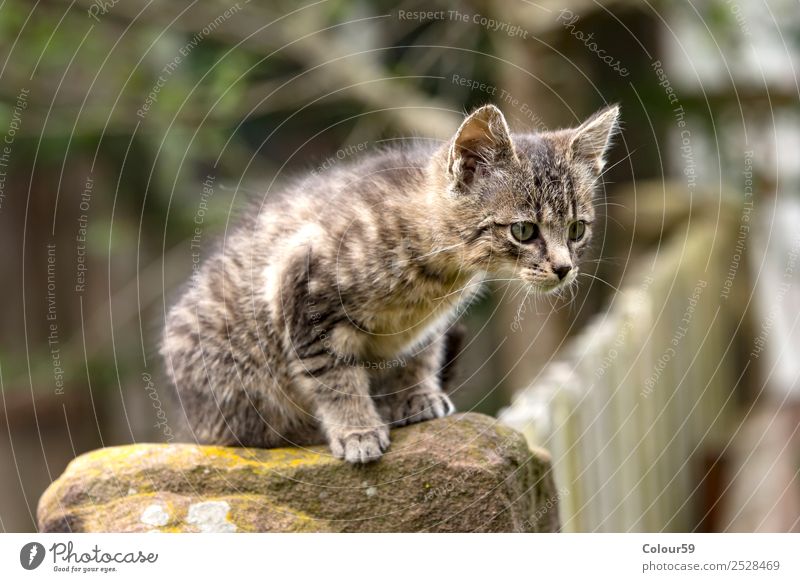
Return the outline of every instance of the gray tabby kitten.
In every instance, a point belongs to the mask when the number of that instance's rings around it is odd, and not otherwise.
[[[561,289],[577,280],[577,263],[589,241],[594,216],[592,195],[619,114],[616,106],[600,111],[577,128],[536,134],[512,134],[500,110],[488,104],[467,117],[452,139],[444,145],[422,144],[377,153],[364,161],[300,179],[262,207],[228,236],[221,251],[206,261],[190,287],[168,314],[161,350],[195,439],[200,443],[266,447],[328,443],[333,454],[355,464],[378,460],[390,445],[389,428],[449,415],[455,408],[441,386],[448,339],[456,315],[476,295],[485,278],[518,279],[545,294]]]

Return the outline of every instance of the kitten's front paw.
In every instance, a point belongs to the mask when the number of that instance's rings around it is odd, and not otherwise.
[[[388,448],[390,443],[389,436],[389,430],[386,425],[368,429],[338,429],[331,431],[329,444],[332,452],[335,457],[351,463],[366,463],[378,460]]]
[[[422,392],[412,394],[396,408],[393,412],[391,424],[394,426],[402,426],[427,420],[444,417],[454,412],[455,408],[449,397],[443,392],[438,390],[430,392]]]

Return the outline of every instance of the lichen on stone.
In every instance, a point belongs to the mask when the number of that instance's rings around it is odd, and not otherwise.
[[[163,506],[163,505],[157,503],[147,506],[141,514],[140,519],[141,522],[146,525],[158,527],[165,526],[169,520],[169,515]]]
[[[392,431],[392,447],[379,462],[364,466],[354,466],[333,458],[325,446],[302,449],[254,449],[183,444],[137,444],[93,451],[75,459],[42,496],[37,513],[41,531],[189,532],[216,531],[258,532],[301,531],[554,531],[558,530],[557,507],[539,511],[536,505],[557,497],[550,473],[550,457],[543,451],[530,452],[522,435],[501,425],[493,418],[475,414],[461,414],[443,419],[421,423]]]
[[[224,501],[205,501],[190,505],[188,511],[186,521],[189,525],[197,527],[200,532],[207,533],[227,533],[236,531],[236,525],[228,520],[228,514],[230,510],[230,505]]]

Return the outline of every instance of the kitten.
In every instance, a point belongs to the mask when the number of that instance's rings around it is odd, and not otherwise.
[[[451,359],[445,354],[456,314],[477,294],[484,278],[515,278],[542,292],[553,292],[576,282],[578,261],[590,239],[594,214],[592,196],[619,113],[616,106],[598,112],[578,128],[535,134],[512,134],[500,110],[488,104],[468,116],[448,144],[422,144],[377,153],[366,160],[298,180],[244,221],[224,242],[223,250],[205,262],[193,283],[168,314],[161,351],[195,438],[200,443],[266,447],[328,443],[334,456],[359,464],[379,459],[389,446],[389,427],[446,416],[455,410],[440,381]]]

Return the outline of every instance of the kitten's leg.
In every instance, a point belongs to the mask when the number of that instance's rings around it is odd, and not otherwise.
[[[393,426],[400,426],[446,416],[454,412],[455,408],[447,394],[442,390],[441,375],[446,346],[445,337],[436,339],[417,354],[404,360],[397,360],[400,365],[384,374],[379,381],[386,384],[380,387],[375,398],[381,417]]]
[[[352,463],[365,463],[379,459],[389,446],[389,427],[380,417],[369,393],[369,380],[365,370],[343,363],[341,359],[328,356],[326,362],[320,363],[320,356],[301,360],[302,371],[297,383],[313,398],[316,416],[326,435],[333,455]]]
[[[357,365],[357,358],[352,356],[359,339],[342,307],[337,282],[324,279],[328,269],[319,267],[310,253],[304,257],[304,261],[295,263],[284,273],[284,301],[282,319],[287,326],[288,336],[287,355],[291,353],[290,368],[294,384],[300,391],[326,436],[333,455],[353,463],[364,463],[377,460],[389,446],[389,427],[380,417],[371,398],[368,371]],[[311,274],[316,271],[321,274],[317,280]]]

